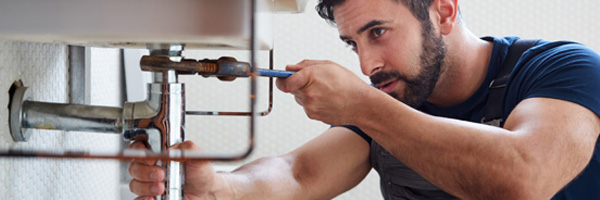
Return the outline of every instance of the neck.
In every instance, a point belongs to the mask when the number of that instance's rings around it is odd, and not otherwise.
[[[444,42],[446,43],[447,53],[442,69],[440,77],[435,87],[431,96],[427,101],[432,104],[437,106],[446,107],[455,105],[465,101],[475,93],[484,80],[486,75],[493,45],[493,43],[480,39],[463,25],[459,25],[451,34],[444,36]]]

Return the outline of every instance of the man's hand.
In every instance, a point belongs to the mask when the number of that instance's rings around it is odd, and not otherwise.
[[[277,79],[277,87],[284,92],[292,93],[299,104],[304,107],[305,112],[309,118],[321,121],[328,124],[335,125],[351,124],[357,113],[354,113],[355,109],[361,102],[365,94],[377,90],[367,84],[350,71],[330,61],[305,60],[295,65],[290,65],[286,66],[286,70],[293,71],[298,71],[293,75],[284,79]]]
[[[129,168],[129,172],[133,179],[130,183],[130,190],[135,194],[139,195],[138,200],[145,199],[154,199],[155,196],[162,195],[165,189],[165,171],[160,167],[156,165],[156,160],[133,160]],[[212,194],[218,176],[213,169],[209,162],[205,161],[190,161],[184,163],[185,167],[185,184],[184,193],[185,199],[204,199]],[[172,148],[184,150],[200,150],[192,142],[188,141],[173,146]],[[135,149],[146,149],[145,145],[141,142],[135,142],[129,146]]]

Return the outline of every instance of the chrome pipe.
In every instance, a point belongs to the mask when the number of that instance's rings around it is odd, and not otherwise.
[[[22,127],[27,128],[71,131],[99,132],[106,133],[115,133],[119,134],[123,133],[123,125],[122,108],[94,106],[73,104],[52,103],[31,101],[24,101],[22,111]]]
[[[160,152],[167,152],[168,148],[184,140],[185,114],[184,89],[184,85],[178,82],[176,70],[166,69],[165,71],[153,72],[154,81],[149,86],[149,102],[154,105],[156,104],[160,105],[159,113],[154,119],[154,127],[159,130],[161,139],[160,142]],[[161,164],[165,171],[165,194],[156,198],[163,200],[183,200],[184,169],[180,162],[168,161]],[[175,61],[181,61],[181,53],[184,48],[182,44],[156,44],[147,46],[152,56],[166,56]],[[150,145],[154,152],[157,148]],[[148,140],[153,140],[149,136]]]
[[[177,82],[177,78],[173,69],[163,73],[155,72],[155,83],[150,84],[150,102],[155,102],[154,100],[160,96],[160,104],[161,108],[159,113],[156,117],[157,122],[161,122],[161,124],[155,124],[156,128],[160,131],[161,137],[160,152],[166,152],[168,148],[183,141],[184,139],[185,110],[184,95],[184,85]],[[158,199],[168,200],[183,200],[183,182],[184,172],[181,163],[173,161],[162,163],[166,173],[165,194]]]
[[[177,83],[177,77],[174,71],[170,70],[163,72],[153,72],[155,79],[154,83],[149,84],[148,97],[147,101],[134,103],[125,103],[123,115],[126,121],[124,134],[124,138],[129,140],[144,141],[148,143],[150,150],[156,153],[166,153],[170,147],[183,141],[184,140],[185,118],[184,84]],[[165,193],[156,199],[169,200],[183,200],[183,182],[184,172],[183,167],[179,162],[171,161],[163,163],[157,163],[165,169]]]
[[[126,102],[123,108],[72,104],[53,103],[30,101],[26,91],[27,87],[17,86],[11,99],[10,110],[11,108],[10,125],[11,133],[15,141],[26,141],[29,136],[27,129],[42,129],[112,133],[123,134],[124,139],[142,141],[147,142],[154,153],[165,154],[170,147],[184,140],[185,109],[184,96],[184,85],[177,82],[177,76],[175,71],[169,70],[164,72],[155,72],[156,80],[149,85],[148,99],[143,102]],[[183,194],[184,172],[183,167],[179,162],[170,161],[160,164],[166,171],[165,193],[157,199],[167,200],[183,200]]]

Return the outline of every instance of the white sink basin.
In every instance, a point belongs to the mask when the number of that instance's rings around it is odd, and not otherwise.
[[[249,49],[250,31],[250,0],[177,0],[173,1],[155,0],[33,0],[20,1],[1,1],[0,6],[0,39],[57,43],[90,46],[123,47],[128,48],[144,48],[149,43],[185,43],[187,49]],[[303,11],[307,0],[257,0],[259,5],[258,29],[259,47],[263,49],[271,49],[272,43],[270,16],[276,12],[295,13]]]

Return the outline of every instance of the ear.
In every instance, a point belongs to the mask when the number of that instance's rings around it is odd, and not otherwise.
[[[458,11],[458,7],[457,0],[435,0],[432,5],[432,9],[436,12],[437,16],[437,20],[439,27],[440,33],[443,35],[447,35],[451,33],[455,26],[457,21]]]

